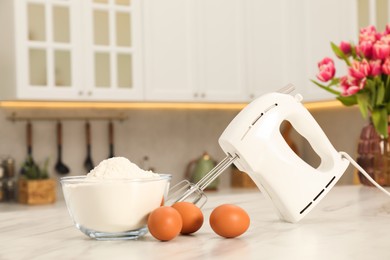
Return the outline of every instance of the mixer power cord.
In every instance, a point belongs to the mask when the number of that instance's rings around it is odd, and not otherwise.
[[[354,159],[348,154],[345,152],[341,152],[343,151],[339,152],[342,156],[348,160],[355,168],[359,170],[359,172],[363,174],[370,182],[383,192],[389,196],[390,196],[390,193],[385,189],[381,186],[373,179],[371,177]]]

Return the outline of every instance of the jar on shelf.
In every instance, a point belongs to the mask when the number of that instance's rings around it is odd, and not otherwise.
[[[14,178],[15,176],[15,162],[13,158],[11,157],[7,157],[9,158],[4,159],[2,165],[4,169],[5,175],[5,177],[10,178]]]
[[[11,202],[17,201],[16,200],[16,183],[15,179],[9,179],[5,182],[4,193],[4,197],[6,201]]]

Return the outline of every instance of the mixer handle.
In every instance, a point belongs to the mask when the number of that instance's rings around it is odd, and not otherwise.
[[[323,161],[324,163],[333,162],[337,158],[341,159],[338,153],[335,149],[322,129],[314,118],[306,108],[299,102],[299,106],[290,111],[298,111],[298,113],[293,113],[289,115],[286,119],[292,124],[295,129],[301,136],[305,137],[314,150],[321,159],[321,165]]]

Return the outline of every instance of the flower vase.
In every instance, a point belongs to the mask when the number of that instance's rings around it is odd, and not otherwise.
[[[387,139],[377,133],[371,120],[370,120],[369,124],[363,127],[360,137],[358,145],[358,154],[357,163],[378,183],[383,186],[390,186],[390,140],[388,137]],[[372,184],[363,174],[359,172],[359,180],[363,185],[372,186]],[[389,129],[388,127],[389,137],[390,135]],[[390,123],[388,119],[388,124]]]

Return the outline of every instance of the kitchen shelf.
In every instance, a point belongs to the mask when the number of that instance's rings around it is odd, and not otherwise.
[[[93,121],[97,120],[112,121],[123,121],[125,120],[129,117],[125,115],[114,115],[110,116],[104,115],[100,116],[96,115],[91,116],[89,115],[78,115],[80,116],[72,115],[62,115],[58,116],[54,115],[42,116],[37,115],[39,116],[32,115],[28,116],[22,114],[14,113],[16,112],[12,113],[8,117],[7,115],[7,119],[11,121],[59,121],[74,120]]]
[[[15,122],[19,121],[68,121],[73,120],[90,121],[102,120],[107,121],[123,121],[128,119],[128,115],[125,110],[119,109],[93,109],[85,107],[82,109],[75,107],[67,107],[66,109],[56,106],[31,106],[25,104],[21,106],[0,106],[5,112],[5,116],[7,120]]]
[[[83,109],[115,110],[148,109],[178,109],[201,110],[241,110],[248,104],[244,103],[194,103],[176,102],[170,103],[132,102],[49,102],[27,101],[5,101],[0,103],[0,108],[9,109]],[[305,107],[309,110],[345,108],[338,100],[330,100],[328,101],[314,102],[304,103]]]

